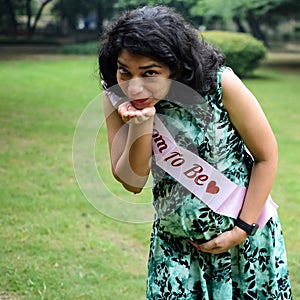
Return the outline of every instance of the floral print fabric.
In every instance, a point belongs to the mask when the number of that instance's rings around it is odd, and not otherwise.
[[[271,218],[264,228],[259,229],[255,236],[247,238],[245,242],[224,253],[217,255],[209,254],[198,251],[188,243],[187,239],[201,242],[209,240],[234,226],[234,219],[215,213],[184,187],[152,162],[152,167],[154,206],[156,210],[156,216],[153,225],[148,265],[147,300],[163,299],[168,300],[242,300],[259,299],[263,300],[280,299],[292,299],[288,273],[286,254],[282,232],[278,216]],[[185,103],[167,100],[161,100],[156,106],[157,114],[161,119],[178,144],[197,154],[216,168],[232,181],[240,185],[247,186],[252,164],[252,160],[240,136],[231,123],[221,100],[222,95],[221,78],[224,67],[217,72],[217,86],[216,93],[205,97],[191,103]]]

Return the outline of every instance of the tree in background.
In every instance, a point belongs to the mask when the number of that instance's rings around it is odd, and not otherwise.
[[[191,11],[195,5],[197,5],[198,0],[117,0],[114,6],[114,9],[119,12],[120,11],[129,10],[127,9],[132,9],[146,5],[163,5],[167,6],[172,7],[179,12],[184,17],[191,22],[195,24],[199,24],[199,20],[203,21],[202,20],[202,16],[199,15],[197,16],[191,14]]]
[[[98,34],[101,34],[102,33],[104,21],[107,20],[111,19],[114,14],[115,8],[114,10],[114,6],[118,1],[116,0],[94,0],[96,9],[98,23],[97,21],[97,28]]]
[[[36,7],[36,1],[32,2],[32,0],[25,0],[25,6],[27,18],[27,23],[26,29],[27,27],[27,33],[29,37],[32,37],[37,27],[38,22],[40,19],[42,15],[42,13],[44,9],[52,0],[45,0],[39,1],[39,3]]]
[[[7,21],[8,26],[3,29],[8,29],[8,33],[10,33],[16,36],[19,32],[19,24],[18,20],[19,16],[26,15],[26,33],[27,37],[31,38],[34,34],[36,30],[39,21],[42,15],[44,8],[53,0],[43,0],[39,1],[33,0],[35,1],[29,0],[2,0],[0,4],[0,8],[3,8],[1,15],[2,22]],[[2,28],[6,26],[2,26]]]
[[[45,7],[52,1],[52,9],[53,19],[58,18],[60,21],[57,26],[61,28],[60,32],[66,35],[71,35],[78,30],[78,19],[86,19],[91,16],[94,18],[96,25],[94,29],[97,35],[101,34],[103,25],[106,20],[110,20],[115,14],[125,10],[134,8],[145,5],[154,5],[161,4],[173,7],[196,27],[202,26],[211,29],[225,29],[228,24],[236,24],[237,31],[250,33],[255,37],[263,41],[267,44],[267,37],[266,30],[274,30],[279,24],[288,20],[298,20],[300,13],[300,0],[225,0],[203,0],[87,0],[0,0],[0,31],[16,35],[20,32],[20,21],[21,16],[26,16],[25,29],[28,37],[32,37],[36,31],[37,24],[41,17]],[[64,31],[62,28],[68,28]]]
[[[67,27],[73,31],[78,30],[78,20],[81,18],[87,18],[88,16],[95,15],[96,23],[96,29],[97,34],[101,34],[104,20],[109,19],[113,16],[114,10],[113,6],[116,1],[114,0],[106,1],[108,0],[88,0],[90,1],[82,0],[57,0],[53,8],[53,13],[59,16],[61,20],[61,23],[67,24]]]
[[[268,11],[268,13],[261,16],[261,22],[267,26],[267,27],[273,31],[273,39],[277,39],[281,37],[285,39],[287,35],[296,41],[297,39],[299,42],[300,34],[300,27],[299,23],[300,19],[300,0],[286,0],[280,2],[279,5],[275,6]],[[290,26],[288,26],[294,30],[288,30],[288,32],[279,34],[279,29],[278,31],[279,26],[287,21]],[[298,21],[298,26],[297,24]]]
[[[6,32],[15,36],[17,33],[17,20],[16,7],[12,0],[1,0],[0,3],[0,16],[1,24],[0,28],[2,32]]]
[[[60,29],[60,33],[67,34],[77,29],[77,22],[79,17],[82,16],[86,15],[89,13],[90,9],[89,1],[81,0],[57,0],[59,1],[55,1],[55,3],[52,9],[52,13],[59,17],[60,20],[59,25]]]
[[[205,24],[211,24],[216,21],[223,22],[223,24],[229,23],[233,21],[240,32],[247,32],[248,27],[250,32],[254,37],[263,41],[267,44],[267,37],[261,25],[265,25],[270,28],[276,26],[281,22],[288,19],[289,17],[299,15],[300,13],[300,4],[299,0],[238,0],[240,1],[232,0],[226,0],[226,6],[223,0],[198,0],[196,5],[192,8],[191,14],[196,15],[203,15]]]

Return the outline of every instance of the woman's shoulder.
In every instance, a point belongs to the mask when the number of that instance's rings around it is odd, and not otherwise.
[[[215,94],[212,96],[215,96],[217,99],[218,100],[222,99],[224,90],[225,87],[225,90],[228,86],[228,83],[232,83],[233,84],[239,79],[235,74],[233,70],[229,67],[224,65],[219,68],[216,73],[216,81]]]
[[[223,65],[217,71],[216,77],[217,87],[218,88],[222,89],[223,84],[223,80],[224,76],[227,77],[230,75],[233,75],[234,73],[232,69],[230,67]]]

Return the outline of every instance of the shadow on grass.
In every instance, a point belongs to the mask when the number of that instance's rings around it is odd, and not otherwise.
[[[260,69],[259,69],[252,74],[249,75],[240,79],[244,80],[259,81],[269,82],[273,82],[280,81],[280,77],[279,79],[275,74],[283,71],[279,69],[270,69],[267,67],[261,66]],[[264,72],[266,71],[271,71],[269,72]],[[263,71],[260,70],[263,69]]]
[[[298,53],[269,53],[268,58],[261,63],[260,68],[255,71],[252,75],[250,75],[243,79],[259,80],[268,81],[277,81],[281,80],[275,75],[278,74],[284,73],[292,75],[295,74],[300,74],[300,52]],[[261,68],[262,69],[268,72],[260,72]]]
[[[285,72],[293,74],[296,73],[300,73],[300,51],[298,52],[270,52],[268,55],[267,59],[262,62],[261,66],[266,69],[270,70],[275,71]]]

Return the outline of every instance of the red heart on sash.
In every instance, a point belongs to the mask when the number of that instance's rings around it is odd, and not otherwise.
[[[220,188],[216,185],[216,181],[212,181],[210,182],[209,182],[208,186],[207,184],[206,192],[212,194],[217,194],[219,192]]]

